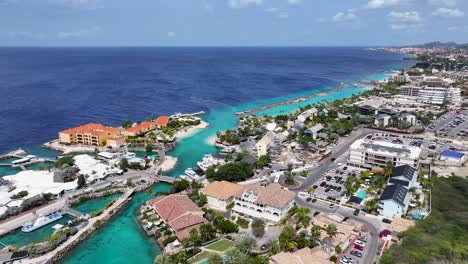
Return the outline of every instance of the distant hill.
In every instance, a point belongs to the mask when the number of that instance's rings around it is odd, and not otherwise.
[[[464,48],[462,49],[468,48],[468,43],[460,44],[457,43],[452,41],[453,42],[447,42],[433,41],[435,42],[430,42],[428,43],[415,45],[409,46],[408,47],[427,48]]]

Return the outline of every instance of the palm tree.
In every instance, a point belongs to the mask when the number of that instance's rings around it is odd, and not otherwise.
[[[246,235],[242,235],[237,237],[234,244],[236,249],[237,249],[244,253],[249,254],[253,251],[253,249],[257,246],[256,241],[253,237]]]
[[[307,189],[308,194],[309,192],[310,197],[312,197],[312,195],[315,191],[315,188],[313,186],[309,186]]]
[[[332,224],[331,224],[327,226],[325,230],[328,236],[332,238],[336,236],[337,232],[337,228],[336,225]]]
[[[311,211],[310,208],[305,208],[306,207],[302,208],[298,208],[296,212],[296,217],[298,221],[298,222],[302,222],[306,217],[308,217]]]
[[[223,260],[221,256],[219,254],[213,253],[211,254],[210,254],[207,260],[207,263],[210,264],[223,264]]]
[[[251,225],[252,231],[255,237],[263,237],[263,236],[265,232],[265,221],[259,218],[257,218],[253,220]]]
[[[199,228],[200,237],[202,240],[203,241],[208,241],[214,239],[216,236],[216,231],[214,227],[210,224],[201,224]]]
[[[296,236],[296,234],[294,228],[291,226],[286,226],[281,233],[278,239],[280,248],[283,250],[291,251],[292,250],[295,248],[294,240]]]
[[[286,177],[285,182],[286,183],[290,185],[294,183],[294,179],[295,173],[292,172],[293,168],[293,166],[290,162],[287,166],[287,170],[285,174]]]
[[[311,229],[311,236],[316,237],[314,238],[319,238],[321,234],[321,230],[322,230],[321,226],[317,225],[313,225]]]
[[[377,198],[372,198],[374,199],[370,199],[365,202],[365,205],[369,207],[369,212],[374,212],[377,207],[377,206],[379,199]]]

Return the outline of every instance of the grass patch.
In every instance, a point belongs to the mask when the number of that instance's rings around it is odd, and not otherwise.
[[[192,263],[200,262],[201,261],[209,257],[210,253],[205,251],[202,251],[202,252],[196,255],[191,262]]]
[[[222,252],[226,250],[231,247],[232,247],[233,243],[232,241],[226,240],[220,240],[206,247],[208,249],[216,251]]]
[[[416,226],[407,230],[401,234],[403,241],[401,245],[393,246],[382,256],[381,261],[382,264],[442,263],[465,263],[468,259],[468,224],[468,180],[460,177],[452,178],[436,178],[432,193],[433,195],[432,213],[425,219],[417,222]]]

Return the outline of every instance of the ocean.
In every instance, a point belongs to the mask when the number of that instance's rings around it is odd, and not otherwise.
[[[210,123],[209,127],[180,141],[177,147],[167,154],[179,158],[176,168],[167,173],[174,176],[182,174],[187,167],[191,167],[206,153],[216,153],[215,148],[207,142],[217,131],[234,128],[238,119],[233,113],[262,105],[326,91],[334,88],[341,82],[353,83],[364,79],[383,79],[390,70],[410,66],[410,62],[403,60],[403,55],[378,51],[370,51],[364,48],[1,48],[0,53],[0,91],[4,96],[0,97],[0,126],[0,153],[22,147],[42,156],[53,156],[57,153],[39,148],[40,144],[56,138],[58,131],[88,122],[97,122],[117,126],[127,119],[142,120],[150,116],[169,115],[178,112],[207,111],[201,117]],[[137,207],[152,196],[140,192],[112,221],[75,249],[64,259],[62,263],[127,263],[130,259],[136,263],[150,263],[159,252],[154,241],[145,237],[134,217]],[[343,90],[336,91],[300,103],[273,108],[257,113],[272,115],[294,111],[301,105],[344,98],[362,92],[361,88],[349,87]],[[156,192],[168,190],[169,185],[157,185],[152,189]],[[12,170],[0,169],[0,175],[12,174]],[[13,235],[8,236],[8,242],[22,237]]]

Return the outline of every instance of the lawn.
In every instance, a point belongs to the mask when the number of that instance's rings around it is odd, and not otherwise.
[[[222,252],[226,250],[232,246],[233,244],[233,242],[228,240],[220,240],[206,247],[208,249],[216,251]]]
[[[202,251],[202,252],[196,255],[191,262],[191,263],[195,263],[203,260],[209,257],[210,253],[205,251]]]

